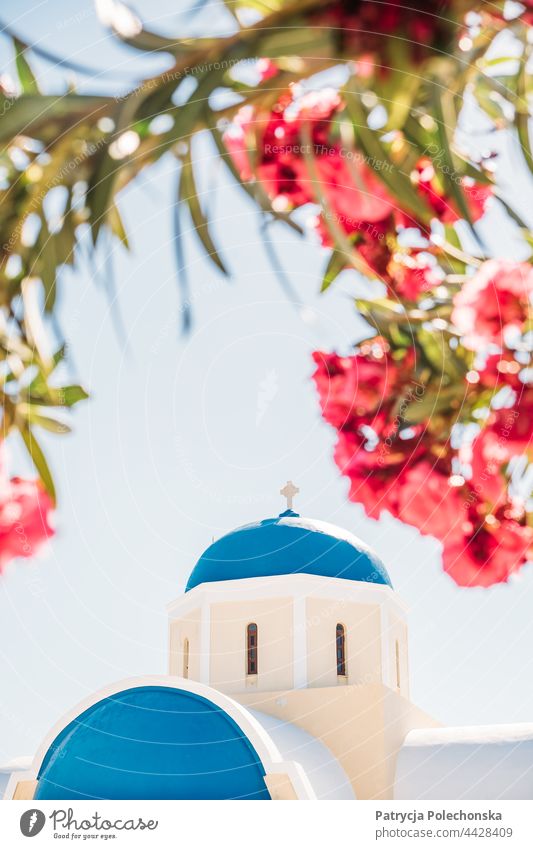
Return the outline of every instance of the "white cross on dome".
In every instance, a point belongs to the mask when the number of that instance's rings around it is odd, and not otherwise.
[[[287,510],[293,510],[293,497],[300,492],[299,488],[291,481],[289,480],[284,487],[280,490],[280,494],[284,496],[287,500]]]

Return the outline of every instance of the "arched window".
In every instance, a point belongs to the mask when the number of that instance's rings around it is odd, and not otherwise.
[[[256,623],[250,623],[247,627],[247,675],[256,675],[258,671],[258,629]]]
[[[183,678],[189,678],[189,641],[186,637],[183,644]]]
[[[336,627],[336,659],[337,675],[346,676],[346,638],[345,629],[344,624],[338,623]]]

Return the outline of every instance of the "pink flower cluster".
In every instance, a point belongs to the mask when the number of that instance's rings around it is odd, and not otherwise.
[[[414,301],[423,293],[435,287],[439,281],[431,265],[419,258],[420,250],[398,250],[397,234],[400,229],[418,227],[425,235],[427,225],[402,208],[379,176],[379,171],[391,167],[390,163],[371,160],[360,152],[342,144],[336,125],[343,112],[344,104],[338,92],[328,88],[295,98],[289,93],[281,96],[268,114],[258,113],[250,106],[242,107],[225,135],[225,143],[243,181],[257,179],[271,199],[274,210],[288,212],[310,203],[321,203],[323,212],[315,218],[316,229],[324,246],[332,246],[339,230],[362,260],[369,274],[379,276],[395,294]],[[462,217],[455,198],[446,194],[431,159],[421,156],[409,175],[413,188],[431,213],[446,223],[454,223]],[[471,219],[476,221],[483,213],[491,189],[463,178],[462,184]]]
[[[53,507],[50,497],[39,481],[23,479],[19,477],[8,478],[3,463],[0,472],[0,572],[2,572],[7,564],[17,558],[26,558],[34,556],[54,533],[51,521]]]
[[[515,457],[529,456],[533,407],[533,383],[529,369],[529,309],[533,291],[533,268],[527,264],[490,260],[484,264],[456,295],[452,317],[465,345],[475,352],[475,369],[465,364],[464,383],[456,385],[457,398],[442,409],[439,404],[440,375],[423,387],[415,376],[419,351],[416,342],[398,359],[389,342],[377,336],[361,345],[353,356],[315,352],[316,370],[314,376],[324,417],[338,432],[334,461],[350,481],[350,498],[363,504],[368,515],[378,519],[383,510],[442,541],[444,570],[461,586],[487,586],[507,580],[533,555],[533,529],[528,521],[527,496],[512,484],[509,465]],[[458,424],[481,422],[482,426],[474,440],[452,441],[452,433]]]

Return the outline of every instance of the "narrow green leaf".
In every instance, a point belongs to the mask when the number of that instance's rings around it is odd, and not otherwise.
[[[89,395],[81,385],[70,385],[68,386],[64,386],[57,390],[60,398],[62,406],[70,407],[81,401],[88,399]]]
[[[126,249],[130,248],[128,237],[119,211],[116,203],[113,203],[110,208],[108,216],[108,222],[111,230],[115,236],[119,239]]]
[[[95,124],[99,118],[110,113],[116,102],[113,98],[97,97],[69,93],[60,96],[51,95],[27,94],[14,100],[5,102],[2,108],[2,119],[0,123],[0,140],[9,141],[16,135],[23,134],[47,143],[57,141],[58,135],[64,136],[68,129],[79,126],[82,119],[88,119]]]
[[[55,248],[56,240],[49,232],[46,220],[43,213],[41,219],[42,223],[38,243],[39,255],[36,270],[42,280],[44,291],[44,308],[47,313],[51,313],[55,307],[57,292],[57,278]]]
[[[387,338],[391,338],[391,333],[397,332],[397,326],[402,320],[406,321],[406,315],[404,310],[397,304],[389,299],[384,298],[375,300],[359,299],[355,299],[355,304],[357,309],[375,331]]]
[[[76,237],[75,238],[74,218],[71,205],[72,199],[72,190],[69,186],[68,192],[68,196],[61,228],[54,236],[55,250],[55,256],[57,265],[68,265],[72,266],[74,263],[74,252]]]
[[[316,162],[309,124],[304,122],[300,128],[300,132],[303,143],[303,153],[310,177],[310,184],[317,203],[321,205],[323,222],[327,228],[338,251],[345,257],[346,264],[351,266],[362,275],[368,277],[374,276],[373,271],[356,249],[354,244],[350,240],[339,222],[335,213],[331,209],[329,201],[323,189],[323,185],[316,166]]]
[[[106,222],[113,201],[114,189],[118,173],[124,161],[118,161],[111,158],[107,144],[99,155],[99,165],[94,172],[87,191],[87,202],[90,209],[90,224],[94,246],[96,244],[101,228]]]
[[[71,432],[71,428],[66,424],[52,417],[35,411],[33,405],[29,405],[26,415],[28,422],[33,425],[39,426],[55,434],[66,434]]]
[[[374,168],[376,174],[397,199],[401,201],[403,207],[418,220],[428,224],[434,215],[428,206],[418,194],[408,175],[399,170],[396,164],[391,160],[385,147],[381,141],[377,133],[368,127],[367,114],[361,102],[359,93],[348,85],[345,89],[345,97],[347,109],[354,126],[354,131],[361,146],[368,159],[369,165]]]
[[[231,156],[225,146],[220,131],[214,126],[209,127],[214,142],[220,156],[234,179],[256,204],[258,204],[263,211],[269,213],[275,219],[284,222],[300,235],[303,235],[303,230],[296,222],[292,220],[289,214],[273,210],[270,200],[264,190],[257,181],[253,184],[244,181],[235,166]]]
[[[19,39],[14,38],[15,60],[19,81],[24,94],[39,94],[39,87],[35,76],[25,56],[25,52],[27,48]]]
[[[530,53],[530,51],[524,46],[524,54],[521,59],[520,68],[517,79],[517,102],[515,110],[515,123],[520,144],[529,169],[533,174],[533,154],[531,148],[529,129],[529,121],[530,117],[529,113],[527,95],[528,82],[527,77],[527,65]]]
[[[345,256],[340,252],[334,249],[333,249],[326,267],[320,291],[325,292],[331,285],[347,264]]]
[[[472,230],[474,230],[474,224],[466,198],[458,176],[456,165],[454,161],[448,136],[448,129],[442,103],[442,94],[439,86],[434,80],[431,86],[433,110],[436,123],[440,153],[444,160],[444,166],[438,169],[439,176],[444,184],[447,192],[454,200],[461,217],[468,222]]]
[[[56,491],[52,475],[44,454],[32,430],[27,422],[22,422],[19,426],[20,432],[28,452],[39,475],[40,479],[51,498],[54,505],[56,504]]]
[[[196,233],[209,257],[223,274],[228,275],[228,271],[220,257],[209,232],[208,223],[207,219],[203,211],[198,197],[192,162],[190,147],[187,153],[183,160],[181,168],[180,191],[180,201],[187,204],[195,229]]]
[[[506,212],[513,221],[523,230],[525,234],[529,233],[529,229],[527,225],[521,217],[501,195],[496,189],[493,193],[493,195],[502,205]]]

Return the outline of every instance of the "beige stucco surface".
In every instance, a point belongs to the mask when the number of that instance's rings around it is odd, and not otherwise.
[[[389,679],[396,687],[399,673],[399,691],[404,697],[409,698],[408,640],[408,631],[405,621],[393,613],[389,613],[389,628],[386,637],[389,641],[390,648],[389,657]],[[399,653],[399,668],[397,669],[395,644],[398,643]]]
[[[293,602],[291,598],[269,598],[256,600],[252,603],[244,601],[212,603],[210,607],[211,624],[210,685],[226,693],[232,694],[247,689],[258,691],[289,688],[293,686]],[[246,625],[252,621],[257,624],[259,637],[258,660],[258,676],[246,676]]]
[[[349,778],[358,799],[392,799],[396,758],[407,732],[413,728],[436,726],[436,722],[397,693],[380,684],[361,685],[352,685],[263,693],[244,693],[233,696],[242,704],[294,723],[323,742],[336,756]]]
[[[189,654],[188,677],[194,680],[200,680],[201,632],[201,610],[197,608],[170,623],[169,636],[169,674],[183,677],[184,651],[184,640],[189,639]]]
[[[346,630],[346,661],[347,683],[377,683],[381,681],[381,630],[379,605],[369,605],[357,603],[317,598],[307,598],[306,605],[307,649],[307,670],[309,687],[335,686],[338,682],[336,664],[336,647],[335,638],[337,622],[343,624]]]
[[[37,780],[25,780],[17,782],[13,795],[13,800],[33,800],[37,787]]]

